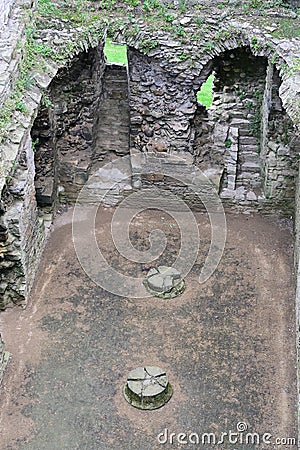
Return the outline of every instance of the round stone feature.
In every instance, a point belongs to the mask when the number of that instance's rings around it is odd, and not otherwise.
[[[147,366],[143,367],[139,367],[131,371],[128,376],[127,381],[124,387],[124,398],[134,407],[145,410],[152,410],[160,408],[170,400],[173,392],[166,373],[161,368],[153,366]]]
[[[179,295],[184,291],[185,287],[185,283],[180,274],[178,270],[174,269],[173,267],[163,266],[159,266],[158,268],[154,268],[150,269],[144,281],[144,284],[147,290],[153,295],[162,298],[171,298],[175,297]]]

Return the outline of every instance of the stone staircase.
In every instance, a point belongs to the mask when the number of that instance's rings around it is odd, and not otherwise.
[[[111,152],[121,156],[129,153],[129,104],[127,66],[118,64],[107,64],[104,77],[103,92],[98,111],[98,123],[96,127],[96,141],[93,160],[99,160],[103,159],[103,155],[106,155]]]
[[[127,67],[120,64],[107,64],[104,76],[102,95],[99,102],[98,116],[98,120],[95,126],[95,131],[96,135],[89,180],[81,194],[80,202],[84,204],[91,204],[100,203],[106,206],[111,206],[115,205],[132,189],[130,163],[129,159],[117,159],[121,156],[129,155],[129,126],[130,122],[129,109],[129,97]]]
[[[251,130],[251,118],[240,118],[240,111],[237,118],[234,111],[232,113],[231,126],[237,127],[239,131],[239,147],[237,165],[236,188],[243,187],[248,191],[252,191],[253,189],[261,187],[260,160],[258,143],[257,138],[252,135]]]

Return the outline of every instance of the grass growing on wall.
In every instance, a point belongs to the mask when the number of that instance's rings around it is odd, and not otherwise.
[[[211,107],[212,101],[212,95],[213,97],[212,88],[213,84],[214,76],[212,73],[201,87],[200,91],[198,91],[197,96],[197,101],[203,105],[207,108]]]
[[[108,62],[113,63],[120,63],[126,65],[127,65],[127,50],[125,45],[113,44],[109,38],[108,38],[105,43],[104,52],[107,58]]]

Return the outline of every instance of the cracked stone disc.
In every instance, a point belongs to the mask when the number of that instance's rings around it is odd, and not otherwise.
[[[172,267],[163,266],[159,266],[157,269],[155,268],[150,269],[144,281],[144,284],[147,290],[152,294],[157,297],[168,299],[169,298],[173,298],[181,294],[185,289],[185,283],[180,274],[177,270]]]
[[[134,407],[145,410],[153,410],[161,407],[169,401],[173,392],[166,373],[161,368],[153,366],[147,366],[143,367],[139,367],[131,371],[128,376],[127,381],[124,387],[124,398]]]

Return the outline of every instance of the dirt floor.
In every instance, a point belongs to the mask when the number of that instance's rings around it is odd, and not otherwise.
[[[8,310],[0,315],[0,326],[6,345],[12,356],[1,387],[0,414],[1,449],[40,450],[153,450],[161,448],[244,449],[296,449],[292,442],[278,446],[277,440],[297,437],[295,329],[292,235],[286,224],[275,219],[257,216],[227,215],[228,234],[225,251],[218,269],[204,285],[198,284],[198,276],[210,243],[210,226],[206,215],[197,214],[201,241],[201,251],[192,271],[186,278],[187,290],[178,298],[167,300],[157,298],[135,299],[118,297],[104,291],[90,280],[81,268],[74,251],[71,229],[72,210],[59,216],[49,241],[27,308]],[[167,405],[157,411],[140,411],[130,406],[123,398],[122,389],[129,371],[141,365],[157,365],[166,370],[175,393]],[[154,228],[162,228],[168,236],[168,247],[157,263],[171,265],[178,250],[179,232],[171,217],[158,211],[147,211],[136,218],[132,225],[132,239],[137,248],[147,248],[147,233]],[[102,210],[97,224],[99,243],[108,259],[118,270],[143,276],[148,266],[132,263],[119,256],[110,238],[111,210]],[[201,444],[204,433],[213,433],[217,443],[205,441]],[[245,441],[247,433],[258,433],[259,441]],[[238,436],[232,434],[221,438],[222,433],[238,432]]]

